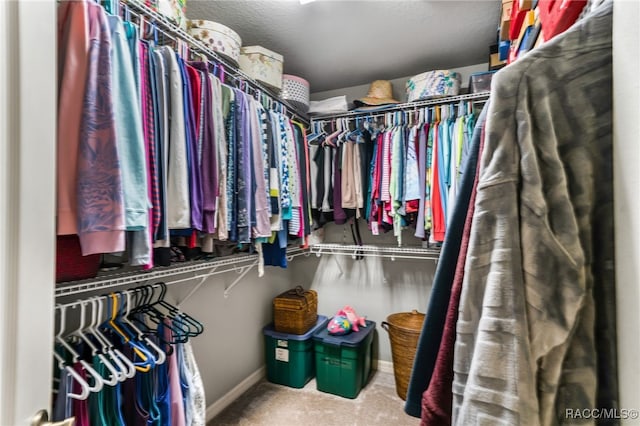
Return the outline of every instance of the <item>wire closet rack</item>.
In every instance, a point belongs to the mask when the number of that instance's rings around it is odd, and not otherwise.
[[[399,113],[408,113],[415,112],[423,108],[437,106],[455,104],[467,102],[476,103],[484,103],[489,99],[490,91],[483,92],[444,97],[426,100],[397,104],[385,108],[380,110],[364,111],[357,111],[357,110],[335,114],[314,116],[310,117],[311,123],[320,122],[326,122],[341,118],[353,119],[360,118],[368,118],[385,117],[390,114]]]
[[[440,253],[440,248],[402,247],[368,245],[347,245],[339,244],[321,243],[310,246],[311,253],[319,257],[324,254],[328,254],[342,256],[349,256],[354,259],[360,257],[375,257],[388,258],[392,260],[401,259],[414,259],[433,260],[438,261]]]
[[[176,25],[166,17],[138,0],[119,0],[119,6],[129,10],[125,12],[148,21],[149,24],[154,25],[165,35],[173,41],[181,40],[189,45],[190,50],[205,56],[208,60],[224,67],[226,76],[236,81],[242,87],[247,86],[256,96],[263,95],[267,96],[272,102],[281,107],[280,110],[293,119],[301,122],[307,126],[309,125],[309,120],[307,115],[301,112],[281,97],[271,89],[255,80],[239,69],[239,67],[228,59],[218,54],[203,43],[195,38],[184,30]]]
[[[61,283],[57,287],[55,291],[56,298],[60,298],[95,291],[135,285],[142,285],[163,279],[166,286],[200,279],[190,292],[189,297],[199,289],[206,279],[214,275],[232,272],[239,273],[234,282],[225,288],[225,298],[229,295],[232,288],[254,267],[259,263],[259,254],[255,254],[226,256],[209,260],[187,262],[166,267],[156,267],[149,271],[142,271],[138,270],[118,273],[110,273],[104,276],[91,279]],[[296,247],[287,248],[286,256],[289,261],[300,255],[310,256],[309,250]]]

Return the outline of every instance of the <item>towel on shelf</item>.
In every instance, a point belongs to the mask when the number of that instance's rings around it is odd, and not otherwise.
[[[324,115],[342,113],[348,111],[346,95],[341,96],[334,97],[319,101],[310,101],[309,114],[314,115]]]

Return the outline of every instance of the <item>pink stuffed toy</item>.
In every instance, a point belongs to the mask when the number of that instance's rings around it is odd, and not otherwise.
[[[358,332],[359,330],[359,326],[366,327],[365,317],[359,317],[351,306],[346,306],[338,312],[338,316],[339,315],[346,317],[351,324],[353,331]]]

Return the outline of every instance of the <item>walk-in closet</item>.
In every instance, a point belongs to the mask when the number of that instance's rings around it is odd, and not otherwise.
[[[351,0],[222,1],[214,0],[15,0],[0,5],[0,425],[156,426],[271,425],[365,426],[516,425],[634,425],[640,423],[640,370],[635,357],[640,350],[640,221],[638,217],[640,106],[640,3],[634,0],[355,1]]]

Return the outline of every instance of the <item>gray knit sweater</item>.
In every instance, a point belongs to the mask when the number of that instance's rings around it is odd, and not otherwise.
[[[611,379],[602,393],[615,396],[615,334],[599,336],[594,332],[596,321],[608,330],[615,330],[613,255],[611,6],[610,1],[576,26],[494,75],[473,223],[460,305],[454,358],[453,423],[459,425],[520,425],[591,424],[566,418],[566,409],[597,408],[598,362]]]

